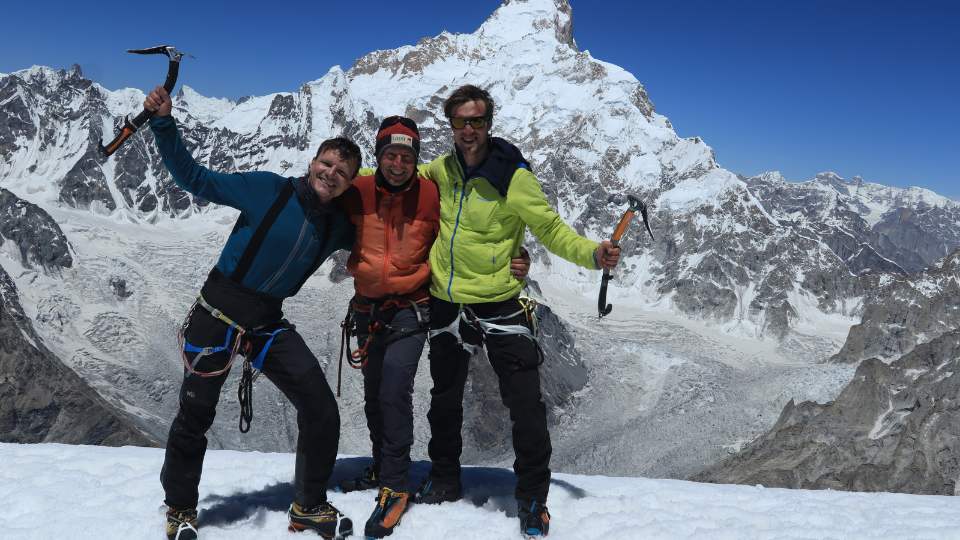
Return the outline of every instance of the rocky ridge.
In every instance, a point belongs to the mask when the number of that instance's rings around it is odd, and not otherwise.
[[[960,388],[960,330],[953,330],[922,344],[889,365],[873,357],[860,364],[852,381],[834,401],[824,404],[812,402],[788,403],[772,429],[750,444],[738,454],[693,476],[691,480],[721,483],[759,484],[769,487],[897,492],[954,495],[960,470],[960,402],[956,399]]]
[[[852,327],[844,347],[833,359],[848,362],[860,362],[853,378],[834,401],[822,404],[814,402],[787,403],[775,425],[736,455],[693,476],[693,480],[810,489],[837,489],[955,495],[960,467],[960,402],[957,398],[960,384],[960,249],[924,273],[895,278],[889,276],[867,297],[862,324]]]

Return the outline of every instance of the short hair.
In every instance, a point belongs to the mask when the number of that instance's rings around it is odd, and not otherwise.
[[[318,157],[329,150],[335,150],[339,155],[341,159],[348,160],[353,160],[356,164],[354,172],[355,177],[361,165],[361,153],[359,147],[350,139],[343,137],[335,137],[322,142],[316,154],[314,160]]]
[[[454,110],[465,103],[476,100],[484,102],[486,106],[486,119],[492,120],[495,106],[495,102],[488,92],[476,86],[468,84],[458,88],[444,101],[444,112],[447,118],[452,118]]]

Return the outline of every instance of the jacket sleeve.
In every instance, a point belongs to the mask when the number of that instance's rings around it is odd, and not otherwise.
[[[342,234],[338,235],[337,241],[334,245],[334,251],[342,249],[347,251],[349,256],[354,246],[356,237],[356,228],[353,223],[351,223],[349,219],[345,219],[345,227]]]
[[[265,189],[269,191],[274,189],[273,183],[260,181],[259,176],[268,175],[273,177],[273,173],[239,173],[229,174],[212,171],[198,164],[184,145],[172,116],[150,118],[150,123],[162,161],[178,186],[188,192],[214,203],[228,206],[242,210],[246,210],[246,202],[264,197],[270,197],[269,193],[257,193]]]
[[[549,204],[536,177],[526,169],[518,169],[511,180],[506,199],[507,206],[523,221],[550,252],[587,269],[598,269],[593,256],[598,243],[581,236],[566,223]]]
[[[419,175],[433,182],[439,186],[442,179],[445,175],[443,175],[443,161],[447,154],[443,154],[428,163],[420,163],[417,168]]]

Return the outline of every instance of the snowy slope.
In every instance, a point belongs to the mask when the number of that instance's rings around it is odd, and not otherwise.
[[[574,475],[554,473],[549,504],[552,518],[549,538],[557,540],[714,539],[957,539],[960,520],[953,497],[773,489],[745,486],[702,484],[680,481]],[[114,448],[82,446],[0,444],[0,528],[5,539],[92,538],[111,539],[162,538],[163,494],[158,479],[163,450],[132,447]],[[294,538],[286,529],[285,511],[292,497],[293,455],[227,451],[208,451],[200,493],[201,536],[204,540]],[[436,506],[413,506],[391,538],[408,539],[508,540],[520,538],[513,499],[512,473],[506,469],[464,468],[465,500]],[[372,510],[373,491],[346,494],[330,493],[331,502],[361,526]],[[359,471],[366,462],[358,458],[341,457],[334,472],[334,480]]]

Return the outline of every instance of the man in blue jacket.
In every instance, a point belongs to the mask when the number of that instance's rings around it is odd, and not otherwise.
[[[167,537],[172,540],[191,540],[197,538],[198,487],[207,440],[205,436],[214,419],[220,391],[235,356],[242,351],[265,376],[279,388],[297,409],[298,435],[295,471],[295,498],[288,513],[291,531],[313,530],[328,539],[350,536],[353,523],[326,500],[326,486],[336,459],[340,426],[337,404],[318,362],[293,326],[283,318],[282,300],[296,294],[308,277],[334,250],[351,248],[355,231],[344,213],[332,202],[350,186],[362,159],[355,143],[340,137],[322,143],[304,178],[286,178],[270,172],[218,173],[199,165],[186,149],[171,115],[171,97],[159,86],[144,100],[144,108],[156,112],[150,123],[164,164],[179,187],[205,200],[239,209],[240,215],[215,266],[188,315],[180,335],[185,374],[180,393],[179,410],[170,430],[161,477],[167,507]]]

